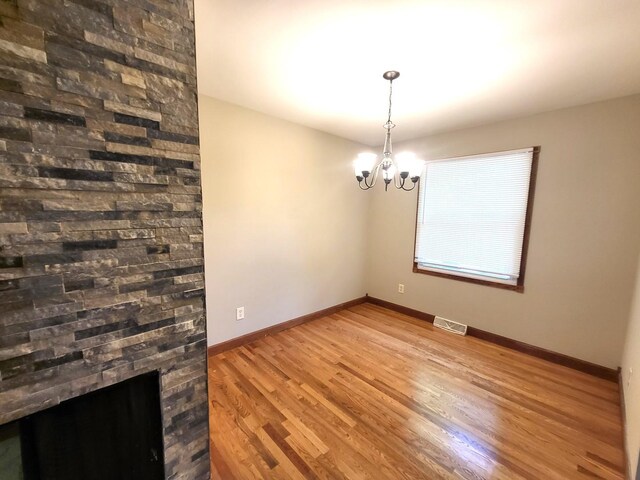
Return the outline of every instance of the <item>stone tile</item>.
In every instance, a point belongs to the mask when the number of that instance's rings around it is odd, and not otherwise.
[[[155,121],[162,121],[162,116],[160,112],[146,110],[139,108],[131,107],[131,106],[108,100],[104,100],[104,106],[105,110],[119,113],[127,115],[140,117]]]
[[[29,119],[42,120],[47,122],[68,124],[78,126],[86,126],[85,118],[77,115],[72,115],[59,112],[45,110],[28,107],[24,107],[24,117]]]
[[[47,59],[46,53],[42,50],[23,45],[18,44],[11,41],[8,41],[0,38],[0,50],[31,60],[39,62],[46,63]]]

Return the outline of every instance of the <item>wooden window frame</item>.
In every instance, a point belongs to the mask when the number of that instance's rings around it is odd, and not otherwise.
[[[537,172],[539,160],[540,146],[534,146],[532,154],[532,161],[527,202],[523,240],[520,265],[520,273],[516,284],[512,285],[498,282],[448,273],[438,272],[419,268],[418,264],[415,260],[415,251],[417,240],[417,231],[418,211],[420,199],[420,191],[421,185],[419,185],[417,198],[414,240],[414,251],[413,272],[423,274],[480,285],[488,286],[523,293],[530,235],[531,223],[536,186]],[[498,153],[500,152],[488,152],[485,154]],[[464,158],[462,157],[453,157],[450,159]]]

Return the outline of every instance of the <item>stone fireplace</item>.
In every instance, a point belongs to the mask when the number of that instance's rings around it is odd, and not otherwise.
[[[193,7],[192,0],[10,0],[0,3],[0,425],[10,423],[82,395],[152,372],[158,372],[165,478],[209,478],[203,250]]]

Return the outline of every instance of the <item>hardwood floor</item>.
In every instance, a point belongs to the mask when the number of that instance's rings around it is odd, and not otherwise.
[[[209,368],[212,472],[213,479],[458,479],[623,479],[622,428],[617,384],[470,337],[460,337],[435,329],[431,324],[370,304],[363,304],[211,357]]]

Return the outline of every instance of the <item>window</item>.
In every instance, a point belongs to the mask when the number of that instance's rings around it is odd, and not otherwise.
[[[426,163],[426,171],[421,180],[418,201],[414,271],[521,291],[524,284],[524,272],[536,168],[539,147],[432,161]]]

